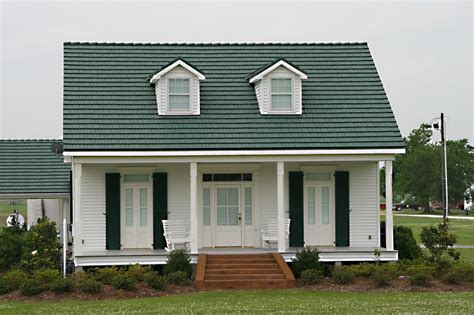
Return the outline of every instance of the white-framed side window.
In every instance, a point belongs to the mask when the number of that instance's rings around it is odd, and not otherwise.
[[[168,80],[168,92],[167,90],[168,98],[168,112],[190,112],[191,98],[190,92],[191,88],[191,78],[174,77],[170,77]]]
[[[277,78],[270,78],[270,112],[286,112],[293,111],[293,79],[288,77],[279,77]]]

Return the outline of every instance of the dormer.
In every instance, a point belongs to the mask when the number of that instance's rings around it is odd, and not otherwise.
[[[274,114],[278,115],[291,114],[302,114],[302,80],[307,79],[307,75],[303,72],[283,59],[281,59],[262,69],[250,78],[249,83],[254,84],[256,94],[261,114]]]
[[[150,83],[155,85],[155,92],[157,101],[158,115],[200,115],[200,81],[205,80],[205,76],[200,72],[181,59],[178,59],[158,72],[151,78]]]

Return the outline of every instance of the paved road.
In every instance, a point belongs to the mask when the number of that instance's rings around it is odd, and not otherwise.
[[[442,220],[443,216],[441,215],[429,215],[405,214],[397,214],[395,213],[392,215],[396,216],[415,217],[420,217],[437,218],[441,218]],[[454,219],[470,220],[474,220],[474,216],[469,217],[467,216],[449,216],[449,220]]]

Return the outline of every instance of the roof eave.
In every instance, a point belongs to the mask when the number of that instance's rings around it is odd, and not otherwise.
[[[160,71],[154,75],[153,76],[150,80],[150,84],[154,84],[164,75],[173,69],[179,66],[181,66],[187,70],[188,71],[197,76],[199,80],[205,80],[205,78],[204,74],[203,74],[180,59]]]

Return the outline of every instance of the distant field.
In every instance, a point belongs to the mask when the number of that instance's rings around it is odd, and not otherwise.
[[[26,220],[27,214],[27,209],[26,200],[16,200],[16,204],[14,205],[10,205],[10,200],[0,200],[0,227],[6,226],[5,225],[5,221],[8,216],[13,213],[14,209],[19,209],[21,215],[23,215]]]

